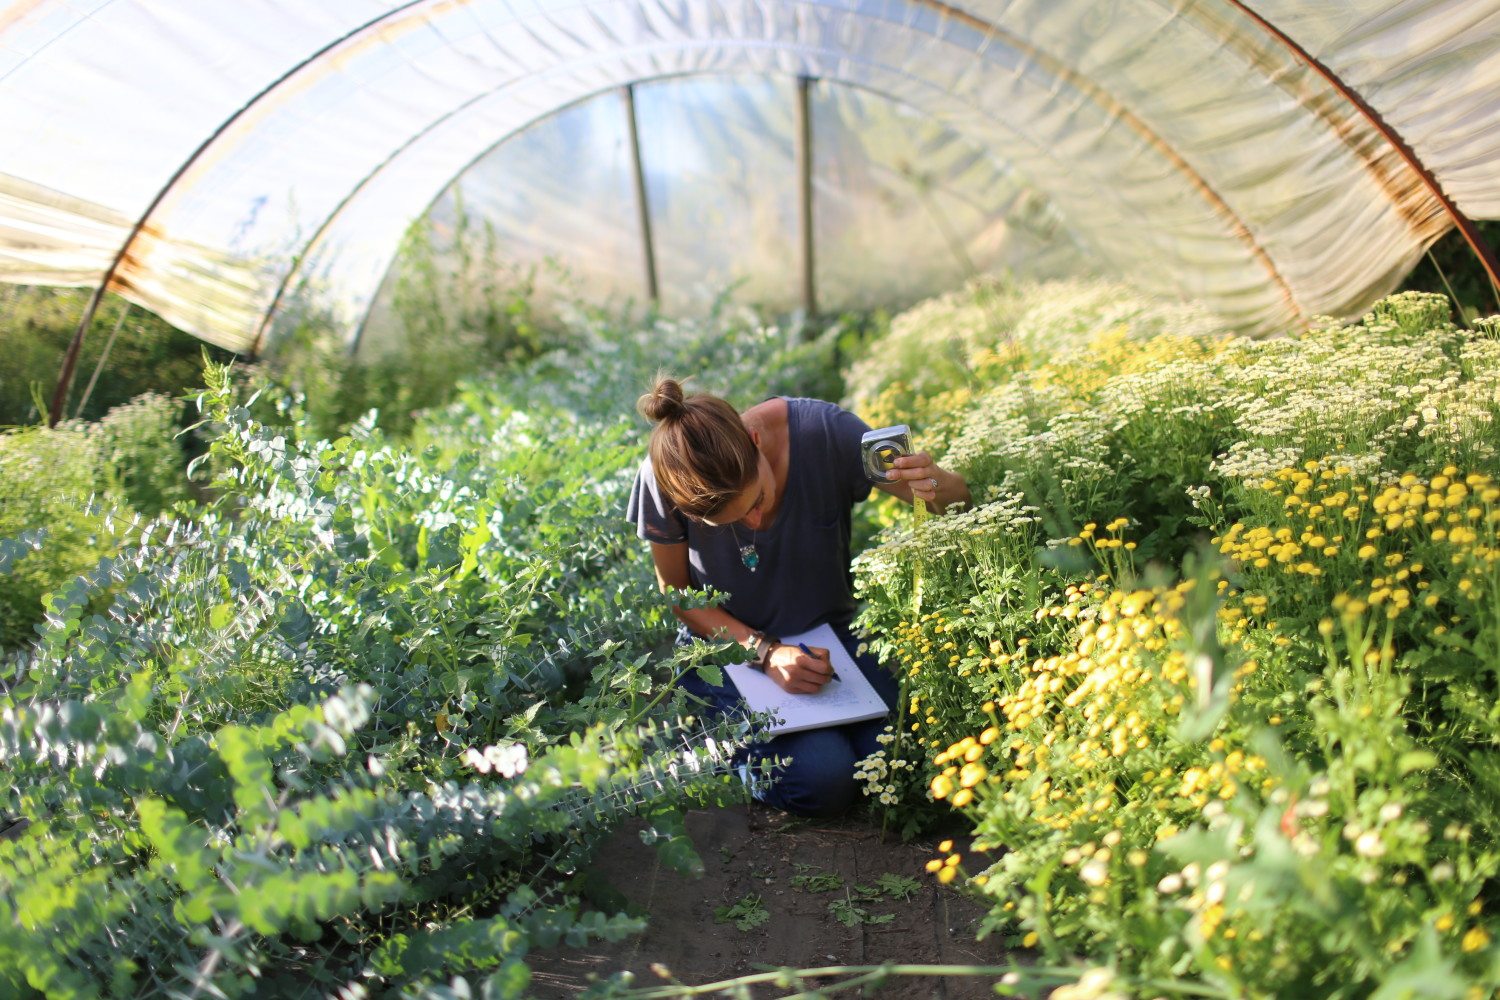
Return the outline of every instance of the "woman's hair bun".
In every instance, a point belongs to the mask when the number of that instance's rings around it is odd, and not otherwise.
[[[681,383],[675,379],[668,376],[659,377],[653,389],[639,397],[637,404],[638,411],[653,423],[674,418],[685,411],[685,396]]]

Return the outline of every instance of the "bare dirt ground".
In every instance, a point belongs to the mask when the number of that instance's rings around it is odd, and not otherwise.
[[[683,876],[660,864],[654,849],[641,843],[638,826],[622,830],[602,850],[595,867],[639,911],[650,915],[646,933],[620,943],[531,954],[532,995],[547,1000],[576,997],[593,980],[629,969],[638,987],[665,984],[652,965],[664,967],[678,984],[702,985],[777,967],[803,968],[884,963],[1004,965],[1013,958],[995,936],[976,943],[975,932],[985,907],[936,881],[923,867],[936,854],[937,837],[903,843],[860,820],[812,821],[798,819],[760,805],[688,813],[687,827],[707,869],[701,879]],[[992,996],[993,977],[893,977],[873,994],[882,997],[951,1000]],[[715,919],[715,911],[757,894],[769,919],[746,930]],[[877,890],[884,875],[914,880],[907,897]],[[787,990],[760,986],[751,992],[757,998],[786,995]],[[851,925],[850,906],[864,911]]]

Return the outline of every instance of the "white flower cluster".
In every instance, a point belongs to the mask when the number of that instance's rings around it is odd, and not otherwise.
[[[1033,403],[1051,410],[1049,403],[1060,404],[1066,401],[1042,389],[1042,399],[1033,399],[1016,382],[1006,382],[979,395],[966,413],[961,427],[951,440],[941,444],[947,462],[958,468],[970,468],[981,458],[993,454],[997,448],[1016,448],[1030,436],[1030,429],[1027,413]]]
[[[1110,455],[1110,415],[1100,408],[1079,408],[1072,395],[1055,386],[1025,391],[1012,382],[981,397],[966,415],[962,427],[947,449],[945,460],[982,480],[996,480],[995,471],[1008,470],[1012,478],[1055,479],[1066,496],[1088,496],[1100,482],[1109,480],[1118,473]],[[1037,413],[1052,414],[1039,430],[1029,429]],[[1015,488],[1000,479],[1002,489]],[[1033,490],[1045,484],[1032,482]]]
[[[488,746],[482,749],[467,748],[462,758],[466,765],[483,774],[494,772],[506,778],[512,778],[525,772],[529,763],[526,746],[520,743],[511,743]]]
[[[902,758],[887,759],[887,749],[882,749],[858,762],[853,776],[856,781],[864,782],[863,792],[868,797],[877,798],[882,805],[895,805],[900,803],[899,788],[895,780],[898,776],[897,772],[905,770],[915,773],[915,764]],[[887,746],[896,739],[887,726],[885,733],[877,737],[878,741]]]
[[[1237,345],[1213,366],[1223,398],[1234,401],[1229,421],[1235,442],[1215,463],[1215,471],[1227,478],[1253,482],[1312,455],[1336,455],[1357,474],[1370,475],[1389,463],[1392,452],[1427,445],[1447,455],[1482,460],[1495,456],[1494,421],[1500,410],[1500,342],[1457,330],[1445,320],[1446,304],[1437,297],[1409,293],[1383,301],[1362,323],[1316,329],[1303,336]]]
[[[1021,493],[1060,502],[1069,509],[1089,509],[1097,497],[1115,486],[1121,471],[1113,454],[1109,414],[1099,409],[1079,409],[1075,402],[1050,402],[1043,393],[1030,402],[1042,411],[1055,413],[1040,430],[1027,431],[1028,419],[1020,413],[1008,411],[1009,400],[992,409],[1005,393],[994,393],[966,413],[963,428],[956,436],[946,461],[965,472],[973,483],[991,483],[1001,493]]]
[[[1312,457],[1334,456],[1357,475],[1370,475],[1422,452],[1469,464],[1493,459],[1500,450],[1500,339],[1457,329],[1446,318],[1446,301],[1412,292],[1385,300],[1357,324],[1319,326],[1301,335],[1263,340],[1208,335],[1213,328],[1188,312],[1142,311],[1103,288],[1074,287],[1073,298],[1051,304],[1031,301],[1016,322],[1015,336],[1030,346],[1046,345],[1048,368],[1031,378],[1010,380],[976,394],[962,411],[942,421],[952,438],[928,444],[973,481],[1085,505],[1118,480],[1121,447],[1127,461],[1193,481],[1209,470],[1231,481],[1253,482]],[[1122,370],[1114,370],[1121,342],[1143,345]],[[1195,467],[1163,468],[1174,457]]]
[[[958,291],[924,301],[894,318],[880,348],[852,366],[847,383],[854,410],[861,410],[887,386],[900,382],[922,397],[950,388],[981,353],[1011,347],[1033,355],[1060,357],[1086,350],[1089,342],[1102,331],[1125,328],[1134,336],[1148,337],[1167,332],[1206,337],[1220,332],[1223,324],[1202,307],[1154,298],[1123,285],[1097,280],[1081,279],[1012,285],[981,278]]]
[[[1176,895],[1186,890],[1192,891],[1183,904],[1190,909],[1197,910],[1204,906],[1223,903],[1228,893],[1228,878],[1231,868],[1228,862],[1221,860],[1204,867],[1197,862],[1188,863],[1180,872],[1169,874],[1160,879],[1157,885],[1158,892],[1164,895]],[[1242,891],[1254,891],[1248,882]]]
[[[1018,493],[1006,493],[992,500],[941,518],[928,518],[918,525],[907,519],[884,531],[880,537],[881,544],[869,547],[853,560],[853,569],[862,586],[870,584],[886,585],[910,572],[915,562],[929,563],[955,553],[978,554],[987,546],[1008,542],[1027,547],[1030,527],[1037,523],[1037,508],[1024,504],[1024,497]]]
[[[1213,467],[1214,471],[1225,478],[1247,482],[1268,478],[1281,469],[1300,465],[1302,453],[1300,448],[1292,446],[1269,448],[1238,441],[1216,460]],[[1375,467],[1379,467],[1379,458]]]

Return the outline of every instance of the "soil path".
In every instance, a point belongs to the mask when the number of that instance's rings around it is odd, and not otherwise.
[[[687,814],[687,827],[706,867],[702,879],[685,877],[660,864],[654,849],[641,843],[638,825],[623,829],[603,847],[594,867],[636,908],[650,916],[647,932],[625,942],[532,954],[532,995],[547,1000],[576,997],[593,980],[629,969],[638,987],[663,983],[653,965],[664,967],[678,983],[695,986],[777,967],[807,968],[840,964],[1004,964],[1012,959],[995,936],[976,943],[975,932],[986,907],[939,884],[923,867],[936,853],[937,837],[903,844],[861,820],[804,821],[756,804]],[[993,979],[966,977],[892,978],[876,992],[880,997],[952,1000],[993,996]],[[746,931],[715,919],[715,908],[727,907],[757,894],[770,919]],[[906,899],[886,891],[873,895],[883,876],[902,876],[915,882]],[[756,998],[786,995],[787,991],[767,988],[753,992]],[[850,904],[864,911],[865,918],[848,924]],[[841,885],[819,892],[807,881],[818,875],[822,886]],[[830,906],[842,900],[844,922]]]

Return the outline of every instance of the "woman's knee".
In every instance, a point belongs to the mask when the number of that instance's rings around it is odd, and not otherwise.
[[[781,738],[767,749],[784,762],[775,769],[772,785],[763,798],[770,804],[797,814],[818,817],[832,817],[848,811],[859,798],[858,782],[853,777],[855,761],[854,753],[847,738],[837,730],[815,730]]]

